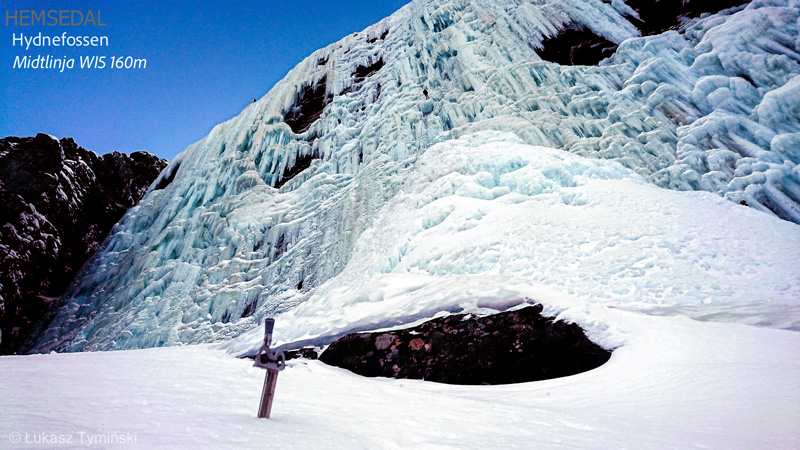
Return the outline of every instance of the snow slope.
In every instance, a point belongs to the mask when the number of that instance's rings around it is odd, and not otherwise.
[[[264,374],[251,363],[203,345],[128,351],[0,357],[0,398],[4,399],[0,416],[0,448],[38,448],[42,445],[11,446],[12,432],[31,439],[40,434],[72,436],[74,447],[86,447],[90,434],[97,439],[135,439],[135,445],[116,445],[111,447],[178,448],[417,448],[668,449],[796,449],[800,444],[800,338],[797,332],[723,323],[699,322],[683,317],[657,317],[592,305],[585,312],[609,326],[608,338],[625,343],[605,366],[580,375],[538,382],[499,386],[455,386],[413,380],[369,379],[314,361],[292,361],[279,377],[271,419],[255,418]]]
[[[281,323],[310,315],[331,315],[381,296],[379,285],[410,275],[432,276],[429,287],[450,276],[474,275],[477,284],[517,277],[595,301],[707,318],[797,329],[800,270],[793,262],[798,254],[798,225],[774,217],[800,221],[798,153],[798,22],[800,6],[796,0],[761,0],[686,23],[682,30],[642,38],[623,15],[631,12],[622,2],[572,1],[415,1],[383,21],[312,54],[262,98],[174,159],[142,202],[122,219],[96,256],[86,266],[28,346],[32,351],[119,349],[226,340],[256,328],[265,316],[287,314]],[[540,60],[535,50],[544,38],[575,22],[621,45],[615,55],[597,67],[563,66]],[[428,308],[371,314],[369,323],[380,327],[452,307],[470,293],[463,292]],[[358,323],[303,330],[301,322],[287,323],[292,336],[315,337],[364,327],[363,316]],[[446,143],[464,137],[457,146],[473,148],[477,140],[498,139],[507,142],[471,151],[468,162]],[[679,193],[658,188],[709,192]]]
[[[800,329],[800,267],[793,263],[800,254],[800,226],[732,203],[709,193],[664,190],[645,183],[640,176],[615,163],[587,159],[558,150],[533,148],[497,132],[485,132],[435,145],[417,159],[414,171],[361,235],[343,272],[323,285],[303,303],[280,315],[276,325],[277,342],[323,344],[349,331],[396,325],[435,315],[439,311],[479,311],[481,307],[502,310],[523,301],[543,302],[547,307],[553,292],[570,293],[585,302],[705,319],[733,321],[782,328]],[[246,352],[260,339],[260,329],[255,329],[225,345],[232,350]],[[575,319],[585,326],[591,318]]]

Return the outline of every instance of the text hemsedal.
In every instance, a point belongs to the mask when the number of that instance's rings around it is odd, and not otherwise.
[[[100,10],[93,11],[89,9],[85,12],[77,10],[14,10],[12,11],[6,10],[6,18],[5,23],[8,27],[12,22],[14,26],[86,26],[91,24],[97,26],[106,26],[107,24],[102,22]]]

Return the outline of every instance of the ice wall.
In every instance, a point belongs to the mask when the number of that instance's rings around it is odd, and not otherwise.
[[[655,186],[680,190],[704,190],[791,221],[800,222],[800,148],[798,0],[758,1],[688,22],[681,30],[641,38],[626,17],[633,11],[621,1],[606,3],[599,0],[501,1],[437,1],[414,1],[387,19],[308,56],[264,97],[174,158],[140,204],[125,216],[61,301],[61,308],[42,325],[39,338],[28,343],[34,351],[131,348],[226,339],[253,328],[265,316],[292,310],[344,270],[364,232],[381,222],[382,209],[417,170],[419,156],[432,145],[491,129],[515,134],[524,144],[554,148],[585,158],[609,160]],[[541,60],[535,52],[545,38],[574,23],[584,25],[598,35],[621,45],[615,55],[597,66],[562,66]],[[363,251],[383,252],[379,245]],[[500,270],[490,265],[479,270]]]

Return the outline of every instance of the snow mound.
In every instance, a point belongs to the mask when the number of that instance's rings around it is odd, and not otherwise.
[[[396,195],[377,214],[372,226],[362,233],[344,270],[296,307],[278,317],[276,333],[281,342],[321,345],[349,332],[403,324],[441,312],[480,312],[481,308],[503,310],[519,304],[540,302],[552,307],[551,316],[576,304],[599,304],[716,320],[725,320],[784,328],[800,329],[800,266],[784,263],[800,253],[800,227],[703,192],[680,192],[656,188],[617,163],[583,158],[563,151],[528,146],[513,137],[495,132],[485,132],[433,146],[422,154]],[[257,329],[225,345],[228,349],[247,353],[261,334]],[[553,302],[556,291],[580,298],[571,303]],[[591,318],[574,319],[593,332]]]

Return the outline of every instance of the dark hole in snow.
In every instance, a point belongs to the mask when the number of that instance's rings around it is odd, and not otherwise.
[[[310,166],[313,160],[321,158],[315,154],[308,154],[306,155],[297,155],[294,166],[287,166],[284,170],[280,178],[276,183],[275,188],[279,188],[295,177]]]
[[[544,60],[564,65],[595,65],[604,59],[614,54],[618,45],[596,34],[586,28],[568,28],[560,31],[557,35],[542,41],[542,48],[536,52]]]
[[[319,66],[323,66],[327,64],[328,60],[328,57],[322,57],[318,59],[317,63]]]
[[[433,30],[435,33],[439,33],[453,24],[453,18],[446,14],[441,16],[432,17],[433,23]]]
[[[590,341],[579,326],[543,317],[541,304],[517,310],[483,317],[456,315],[431,320],[413,328],[385,332],[348,334],[331,344],[320,357],[322,362],[350,370],[360,375],[418,379],[453,384],[506,384],[541,380],[573,375],[597,368],[609,360],[611,353]]]
[[[158,190],[166,188],[170,184],[171,184],[175,177],[180,167],[180,163],[177,163],[170,173],[161,179],[155,187],[154,190]]]
[[[751,77],[744,73],[740,73],[737,75],[741,78],[745,80],[753,86],[755,87],[755,84]]]
[[[656,1],[648,0],[629,0],[625,3],[639,14],[639,19],[631,17],[629,19],[640,31],[644,36],[658,34],[668,30],[678,28],[686,19],[697,17],[704,13],[715,13],[722,10],[747,3],[747,0],[660,0]]]
[[[255,310],[255,308],[257,303],[257,299],[247,304],[242,314],[242,318],[250,316]]]
[[[300,279],[297,285],[296,289],[298,290],[302,290],[303,286],[304,279]]]
[[[326,95],[326,78],[324,75],[316,84],[310,85],[305,85],[296,98],[295,103],[284,116],[284,120],[290,127],[295,134],[299,134],[308,130],[311,125],[320,117],[326,105],[330,102],[331,98]]]

